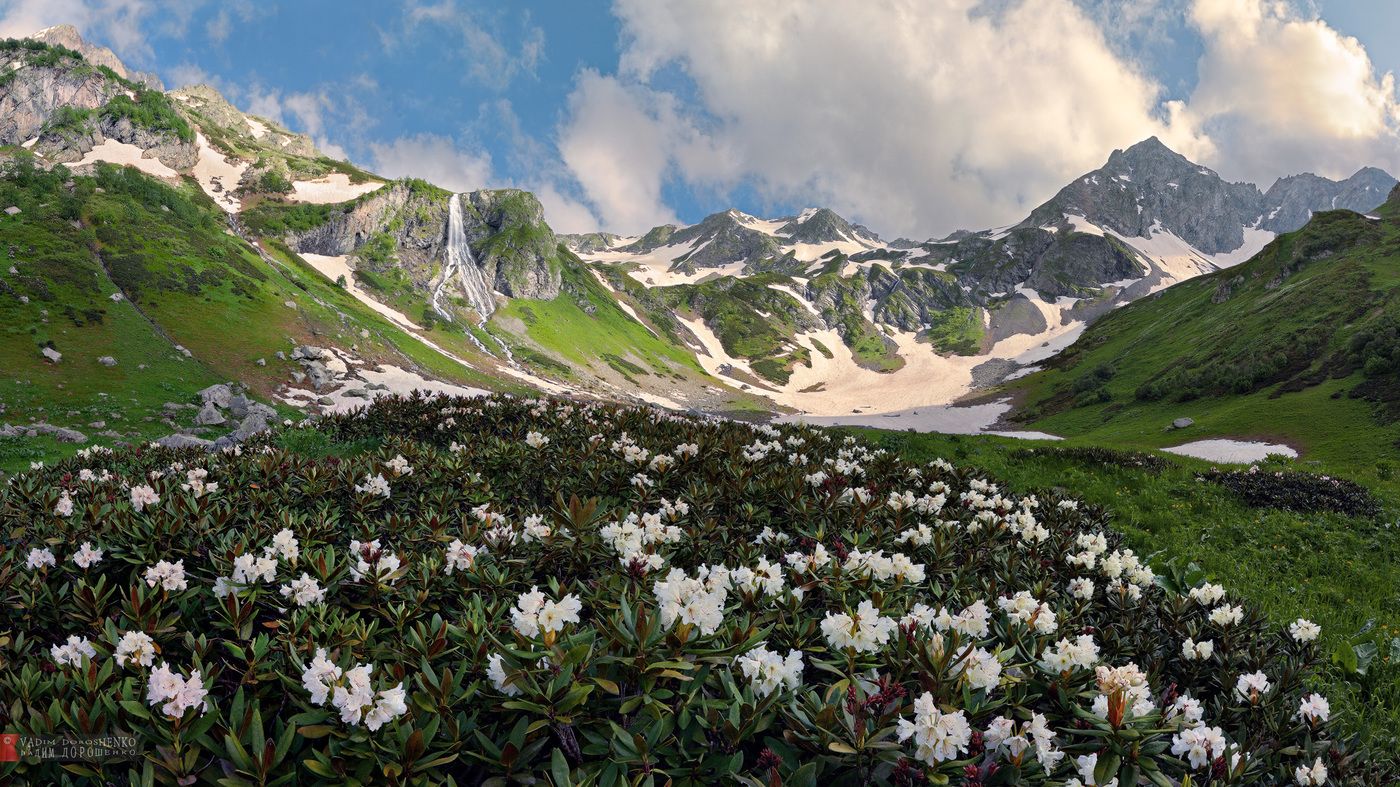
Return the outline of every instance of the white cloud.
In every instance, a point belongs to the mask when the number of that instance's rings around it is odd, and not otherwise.
[[[1098,28],[1070,0],[1030,0],[990,13],[976,0],[617,0],[625,44],[618,79],[582,74],[559,136],[563,157],[608,228],[635,231],[669,215],[661,191],[668,178],[723,191],[744,180],[769,199],[821,202],[887,233],[926,234],[1011,221],[1073,176],[1100,164],[1109,151],[1155,134],[1189,155],[1203,144],[1161,109],[1158,86],[1113,55]],[[676,67],[693,81],[701,112],[689,111],[681,96],[655,89],[657,72]]]
[[[662,194],[663,180],[672,161],[671,151],[676,133],[674,114],[658,112],[654,105],[661,96],[643,88],[629,88],[618,80],[592,71],[582,71],[569,101],[569,120],[561,135],[559,146],[562,160],[583,187],[589,201],[595,207],[605,227],[638,229],[677,220],[665,203]]]
[[[440,186],[459,192],[482,188],[491,180],[492,164],[490,155],[484,151],[477,153],[461,150],[451,138],[433,134],[420,134],[398,138],[388,143],[370,143],[374,171],[387,177],[395,178],[408,176],[422,178]]]
[[[1285,4],[1260,0],[1194,0],[1190,18],[1204,39],[1205,51],[1199,63],[1199,81],[1186,106],[1187,120],[1202,127],[1212,137],[1218,152],[1211,164],[1224,174],[1267,184],[1276,176],[1306,170],[1341,178],[1368,164],[1400,172],[1400,106],[1393,74],[1378,75],[1364,47],[1354,38],[1340,34],[1321,19],[1300,16]]]
[[[664,193],[670,184],[725,196],[744,184],[771,202],[824,203],[887,234],[922,236],[1015,221],[1073,177],[1102,163],[1109,152],[1153,135],[1190,158],[1267,187],[1276,176],[1307,169],[1339,177],[1368,163],[1400,169],[1399,115],[1393,76],[1378,76],[1360,43],[1276,0],[1158,0],[1087,4],[1115,9],[1109,16],[1093,15],[1067,0],[615,0],[623,44],[617,75],[580,74],[558,134],[561,156],[606,227],[623,231],[641,230],[672,215]],[[1128,51],[1111,46],[1104,33],[1157,43],[1173,26],[1188,23],[1201,37],[1181,52],[1201,52],[1198,86],[1189,95],[1172,100]],[[691,84],[677,89],[677,72]]]

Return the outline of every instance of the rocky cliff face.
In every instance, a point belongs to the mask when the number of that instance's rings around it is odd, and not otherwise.
[[[168,94],[176,104],[202,126],[213,126],[226,132],[291,155],[312,158],[320,155],[309,137],[286,130],[272,121],[245,114],[232,105],[215,88],[205,85],[194,85],[173,90]]]
[[[1063,225],[1066,215],[1082,216],[1094,224],[1126,236],[1147,237],[1154,228],[1168,230],[1208,255],[1233,251],[1244,243],[1243,227],[1254,225],[1264,206],[1263,196],[1253,184],[1224,182],[1215,172],[1192,162],[1163,145],[1155,136],[1126,149],[1113,152],[1103,167],[1078,178],[1030,214],[1019,226],[1030,227]]]
[[[0,74],[6,74],[0,82],[0,145],[19,145],[36,137],[55,112],[64,106],[80,110],[90,110],[103,106],[114,97],[128,92],[127,88],[81,60],[55,55],[53,51],[41,52],[22,49],[0,53]]]
[[[416,288],[426,293],[441,269],[447,237],[449,193],[416,181],[395,183],[353,202],[320,226],[288,237],[290,245],[298,251],[338,256],[388,247],[389,257],[370,259],[362,252],[361,263],[404,270]],[[558,240],[543,219],[543,208],[531,193],[515,190],[479,190],[462,196],[464,230],[476,261],[495,289],[511,297],[549,299],[558,295],[562,283]]]
[[[43,132],[34,148],[52,162],[71,163],[77,161],[94,148],[109,140],[130,144],[148,151],[150,155],[172,169],[183,170],[194,166],[198,160],[198,148],[194,143],[181,140],[177,135],[157,132],[134,124],[127,118],[94,117],[87,120],[79,133],[61,133]]]
[[[85,60],[95,66],[106,66],[123,78],[161,92],[165,89],[163,84],[155,74],[128,69],[111,49],[87,42],[73,25],[63,24],[41,30],[28,38],[52,45],[65,47],[81,54]]]
[[[1396,179],[1387,173],[1374,167],[1365,167],[1343,181],[1336,181],[1309,173],[1281,178],[1264,194],[1264,201],[1267,206],[1260,227],[1279,233],[1295,230],[1306,223],[1316,211],[1334,209],[1346,209],[1361,213],[1369,213],[1385,201],[1387,193],[1396,185]]]

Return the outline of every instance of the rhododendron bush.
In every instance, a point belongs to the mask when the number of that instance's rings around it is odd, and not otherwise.
[[[0,777],[40,784],[120,776],[151,783],[296,784],[1021,784],[1325,784],[1360,778],[1362,764],[1332,739],[1330,705],[1314,684],[1316,626],[1307,620],[1276,628],[1223,587],[1158,575],[1107,526],[1106,514],[1052,494],[1025,497],[945,461],[915,467],[854,440],[809,428],[760,426],[559,400],[391,398],[216,454],[161,449],[95,450],[15,478],[0,494],[5,546],[0,562],[0,714],[4,729],[29,735],[136,734],[144,758],[115,763],[0,763]]]

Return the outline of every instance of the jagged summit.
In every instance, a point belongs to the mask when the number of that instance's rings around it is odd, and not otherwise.
[[[1397,181],[1389,173],[1374,167],[1364,167],[1340,182],[1310,173],[1279,178],[1262,198],[1269,207],[1263,214],[1260,226],[1274,232],[1290,231],[1306,223],[1316,210],[1346,209],[1362,213],[1367,213],[1383,202]]]
[[[163,84],[155,74],[129,69],[110,48],[91,43],[83,38],[77,28],[70,24],[60,24],[36,32],[27,38],[56,46],[61,46],[77,52],[94,65],[107,67],[122,77],[156,90],[164,90]]]

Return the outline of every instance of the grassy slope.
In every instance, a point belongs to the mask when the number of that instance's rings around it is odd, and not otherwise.
[[[1351,394],[1368,381],[1350,353],[1351,338],[1400,312],[1400,212],[1393,207],[1380,225],[1341,211],[1322,215],[1305,229],[1280,238],[1250,263],[1185,282],[1110,314],[1090,327],[1076,344],[1042,371],[1010,384],[1023,404],[1018,417],[1036,429],[1110,446],[1157,448],[1215,436],[1272,439],[1290,444],[1318,468],[1351,476],[1366,483],[1386,485],[1393,470],[1400,424],[1377,416],[1374,405]],[[1197,423],[1185,431],[1164,430],[1177,417],[1190,417]],[[1228,287],[1230,295],[1221,302],[1217,293]]]
[[[43,420],[93,433],[88,423],[98,421],[134,439],[147,439],[171,432],[158,418],[164,402],[189,402],[198,389],[217,382],[239,379],[265,398],[288,379],[295,366],[274,356],[298,343],[356,345],[365,360],[419,368],[440,379],[499,390],[522,390],[455,363],[380,317],[275,242],[266,249],[278,263],[271,266],[227,230],[224,216],[192,183],[173,189],[129,169],[104,167],[95,178],[71,177],[62,168],[0,179],[0,202],[22,208],[18,216],[0,216],[5,244],[0,279],[9,290],[0,292],[0,368],[0,399],[7,407],[1,419],[16,423]],[[0,469],[16,469],[35,459],[70,453],[76,446],[22,447],[0,448]],[[59,365],[45,361],[39,351],[48,342],[65,355]],[[460,336],[440,342],[469,356],[469,343]],[[119,365],[109,368],[96,363],[103,354],[115,357]],[[176,343],[191,350],[192,359],[175,350]]]
[[[605,287],[576,259],[562,267],[563,288],[557,297],[548,301],[512,299],[494,315],[490,324],[494,333],[510,335],[529,357],[524,359],[558,372],[572,365],[592,369],[596,374],[606,367],[634,380],[639,375],[670,377],[704,374],[691,353],[678,344],[656,336],[620,308]],[[513,319],[523,326],[524,336],[518,335]],[[561,248],[561,256],[569,254]]]
[[[1400,489],[1379,489],[1390,514],[1382,521],[1359,520],[1331,514],[1305,515],[1247,508],[1221,487],[1195,480],[1194,473],[1212,465],[1202,461],[1172,456],[1172,467],[1159,474],[1074,460],[1051,452],[1029,455],[1023,449],[1050,445],[996,437],[866,431],[883,446],[920,462],[940,457],[982,469],[1023,491],[1061,487],[1083,500],[1109,509],[1113,527],[1125,534],[1138,554],[1147,555],[1160,574],[1171,560],[1183,567],[1194,561],[1208,577],[1255,601],[1281,625],[1302,616],[1323,624],[1327,651],[1372,641],[1380,648],[1376,663],[1366,677],[1331,675],[1325,692],[1337,710],[1347,713],[1352,727],[1385,740],[1400,724],[1400,664],[1392,661],[1392,640],[1400,635],[1400,598],[1393,590],[1400,585],[1400,529],[1390,526],[1400,508]]]

